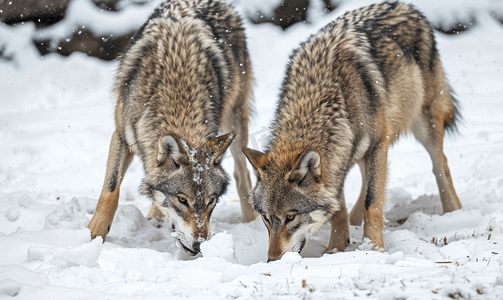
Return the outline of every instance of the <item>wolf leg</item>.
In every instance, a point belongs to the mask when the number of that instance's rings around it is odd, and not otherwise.
[[[91,239],[101,235],[104,241],[110,229],[118,203],[120,186],[124,175],[133,157],[133,154],[129,152],[128,148],[124,140],[122,140],[117,130],[112,135],[107,165],[105,179],[102,191],[100,195],[94,215],[88,226],[91,232]]]
[[[154,201],[147,215],[147,219],[149,219],[149,220],[154,218],[160,222],[161,222],[165,221],[166,217],[160,210],[157,205],[157,202]]]
[[[248,112],[238,111],[235,110],[233,114],[228,118],[225,130],[228,131],[237,130],[237,135],[230,147],[230,149],[234,159],[234,175],[240,200],[242,212],[242,222],[248,222],[253,221],[258,215],[254,210],[248,200],[248,194],[251,189],[251,184],[250,173],[246,166],[246,159],[242,151],[242,148],[247,146],[248,140]]]
[[[359,226],[362,224],[363,216],[363,210],[365,199],[367,188],[367,169],[365,159],[361,159],[358,163],[362,178],[362,184],[360,194],[358,199],[351,211],[349,219],[350,219],[350,224],[354,226]]]
[[[329,251],[333,249],[337,249],[337,251],[343,251],[349,246],[350,242],[350,232],[349,227],[348,214],[345,202],[344,194],[342,192],[341,197],[340,205],[341,207],[340,211],[338,211],[334,217],[331,222],[331,232],[328,246],[325,252]]]
[[[444,134],[443,129],[443,120],[437,117],[430,126],[426,126],[429,122],[422,120],[415,123],[413,128],[414,136],[420,141],[427,151],[432,161],[433,167],[433,172],[436,178],[442,205],[444,212],[450,212],[461,208],[462,207],[453,185],[446,157],[443,151],[443,138]]]
[[[367,167],[368,183],[365,201],[365,206],[363,215],[364,219],[364,238],[368,238],[372,241],[374,250],[384,247],[382,231],[384,226],[383,211],[383,207],[385,200],[385,188],[386,182],[388,145],[385,139],[368,150],[366,163]]]

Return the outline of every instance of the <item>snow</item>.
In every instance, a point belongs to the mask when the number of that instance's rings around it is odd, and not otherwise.
[[[201,244],[201,252],[203,257],[207,258],[218,257],[222,258],[226,261],[231,262],[236,262],[234,246],[234,242],[232,234],[224,232],[219,232],[210,239],[206,241]]]
[[[99,258],[103,245],[103,240],[101,237],[97,237],[89,243],[84,244],[77,247],[66,250],[62,256],[62,259],[70,264],[83,265],[90,267],[95,266]],[[30,258],[28,254],[28,261]]]
[[[405,260],[405,256],[403,252],[402,251],[398,251],[391,254],[385,259],[385,263],[388,264],[394,264],[400,261],[404,261]]]
[[[281,261],[287,264],[298,264],[300,263],[302,258],[299,253],[295,252],[287,252],[281,257]]]
[[[232,281],[241,276],[245,276],[248,277],[253,276],[256,274],[247,267],[242,265],[236,264],[232,264],[224,269],[222,272],[221,280],[223,283],[227,283]]]
[[[402,138],[389,152],[388,202],[385,209],[384,251],[371,251],[360,226],[351,228],[352,243],[347,251],[323,254],[329,235],[329,223],[311,235],[302,254],[287,253],[281,260],[265,263],[269,233],[260,219],[244,225],[239,221],[240,209],[235,183],[231,182],[229,193],[220,200],[212,216],[212,239],[201,244],[202,254],[195,257],[185,255],[177,246],[168,226],[145,218],[151,203],[137,192],[143,173],[139,159],[134,160],[122,184],[119,206],[110,232],[103,245],[99,239],[91,241],[87,225],[95,209],[104,176],[110,138],[114,129],[111,90],[117,62],[104,62],[77,52],[66,58],[53,54],[39,58],[29,36],[37,33],[33,24],[0,27],[0,43],[9,59],[0,62],[0,214],[0,298],[15,296],[25,299],[159,299],[163,298],[216,299],[232,298],[247,299],[400,299],[442,299],[453,298],[500,299],[503,291],[503,120],[501,116],[503,93],[503,26],[490,16],[490,12],[502,15],[502,6],[496,0],[451,2],[431,1],[413,1],[431,20],[473,11],[476,24],[466,32],[452,36],[436,34],[444,68],[462,106],[463,121],[458,136],[447,136],[444,145],[455,187],[464,209],[442,215],[438,192],[428,153],[411,137]],[[255,114],[250,123],[250,147],[261,150],[266,140],[286,62],[293,48],[346,9],[358,7],[363,2],[348,1],[328,15],[312,15],[307,23],[294,25],[285,32],[270,24],[246,24],[246,32],[255,78]],[[345,191],[349,209],[355,204],[361,185],[359,170],[355,167],[348,176]],[[149,15],[153,4],[146,4],[130,22],[131,29],[142,24],[139,20]],[[251,1],[234,1],[237,8],[243,12],[252,11]],[[222,163],[229,174],[233,173],[233,161],[228,154]],[[83,20],[81,16],[67,22],[71,23]],[[402,225],[393,222],[408,217]]]

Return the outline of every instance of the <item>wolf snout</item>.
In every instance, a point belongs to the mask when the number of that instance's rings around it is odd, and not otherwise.
[[[202,244],[198,241],[197,241],[193,243],[192,248],[193,251],[198,253],[201,252],[200,245]]]
[[[186,245],[181,241],[180,240],[180,244],[182,248],[185,252],[186,253],[192,256],[196,256],[199,252],[200,254],[200,243],[198,242],[193,243],[191,246]]]
[[[268,258],[267,261],[267,263],[278,260],[278,258]]]

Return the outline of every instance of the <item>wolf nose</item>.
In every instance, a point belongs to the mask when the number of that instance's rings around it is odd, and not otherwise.
[[[270,262],[278,260],[278,258],[268,258],[267,262],[269,263]]]
[[[193,243],[192,248],[194,252],[200,252],[200,244],[202,244],[198,241],[197,241]]]

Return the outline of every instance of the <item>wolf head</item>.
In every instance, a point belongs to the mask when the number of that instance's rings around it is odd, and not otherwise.
[[[159,210],[167,216],[184,250],[191,255],[196,255],[200,250],[200,244],[208,238],[210,231],[210,217],[220,196],[225,193],[229,182],[229,178],[220,164],[226,150],[236,135],[235,131],[230,133],[210,139],[200,145],[191,145],[183,139],[172,133],[167,134],[159,138],[157,150],[157,168],[148,174],[143,181],[141,192],[152,199]]]
[[[279,259],[286,252],[293,251],[300,252],[305,245],[308,233],[314,232],[331,219],[339,208],[338,203],[335,199],[336,195],[327,186],[324,181],[323,167],[320,156],[316,151],[307,151],[293,156],[289,163],[282,163],[267,154],[247,148],[243,148],[244,153],[254,168],[257,178],[257,183],[250,193],[249,200],[256,211],[260,213],[268,230],[269,234],[268,261]]]

